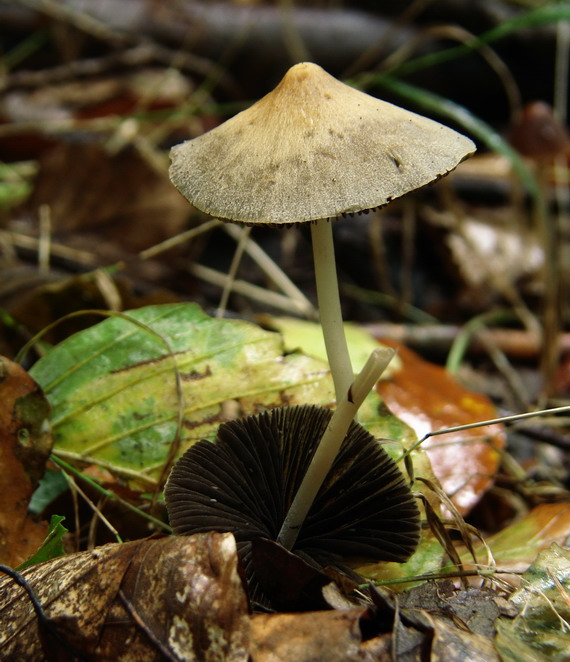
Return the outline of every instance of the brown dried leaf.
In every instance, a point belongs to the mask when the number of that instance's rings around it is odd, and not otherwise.
[[[250,650],[252,662],[311,662],[317,660],[325,660],[329,662],[392,662],[390,634],[369,637],[365,634],[366,628],[373,620],[372,613],[367,609],[357,608],[343,611],[308,612],[301,614],[260,614],[253,617],[251,623],[251,646]]]
[[[106,241],[116,243],[120,250],[138,251],[173,235],[183,227],[188,214],[188,207],[184,200],[171,185],[165,173],[160,173],[132,149],[126,149],[112,156],[97,144],[70,144],[62,142],[44,155],[40,161],[40,172],[28,206],[33,212],[42,205],[49,205],[53,232],[56,236],[78,230],[97,232],[97,243],[90,242],[90,249],[97,251],[99,244]]]
[[[171,659],[246,662],[249,633],[246,597],[238,574],[235,542],[231,534],[208,533],[189,537],[167,537],[111,545],[57,559],[26,570],[22,574],[32,588],[48,620],[41,626],[28,595],[9,577],[0,578],[0,658],[39,662],[52,659],[72,659],[78,653],[90,660],[149,661]]]
[[[471,632],[467,627],[461,627],[452,620],[437,616],[425,611],[419,611],[414,615],[418,628],[427,630],[430,641],[431,654],[429,659],[433,662],[462,662],[466,660],[470,662],[500,662],[500,658],[491,640],[485,636]]]
[[[2,479],[2,488],[0,492],[0,563],[16,567],[27,559],[41,544],[48,530],[47,522],[38,523],[30,518],[27,511],[29,500],[44,472],[51,448],[52,440],[48,424],[49,405],[38,385],[19,365],[0,356],[0,475]]]
[[[451,581],[447,580],[422,585],[397,596],[385,589],[373,589],[372,598],[380,613],[385,613],[385,619],[389,620],[392,634],[392,648],[394,659],[400,662],[415,662],[423,660],[452,662],[462,660],[477,662],[498,662],[499,658],[489,637],[494,636],[494,624],[501,611],[495,602],[496,594],[490,589],[469,588],[460,592]]]

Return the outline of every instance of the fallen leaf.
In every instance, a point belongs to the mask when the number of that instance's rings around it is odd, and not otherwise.
[[[80,652],[82,658],[96,661],[119,660],[123,662],[156,661],[165,659],[246,662],[249,637],[249,621],[246,596],[237,570],[237,556],[235,542],[232,535],[212,533],[186,537],[166,537],[106,546],[56,559],[25,570],[22,574],[36,596],[45,616],[40,622],[27,593],[9,577],[0,577],[0,658],[5,659],[39,662],[55,659],[71,659]]]
[[[541,550],[555,542],[562,544],[570,537],[570,503],[565,503],[540,504],[534,508],[522,518],[507,526],[497,533],[486,539],[498,567],[502,569],[525,571]],[[476,546],[482,559],[484,554],[484,550]],[[468,555],[463,555],[467,562]]]
[[[306,354],[327,362],[327,354],[321,325],[317,323],[290,317],[277,317],[264,314],[256,317],[262,325],[282,334],[286,351],[301,351]],[[344,329],[352,365],[355,373],[360,372],[370,355],[378,346],[378,342],[369,331],[353,323],[344,322]],[[402,367],[399,357],[395,354],[380,379],[388,379]]]
[[[28,515],[28,505],[33,492],[44,473],[52,442],[48,423],[49,405],[40,388],[28,374],[17,364],[0,356],[0,474],[2,478],[2,489],[0,493],[0,563],[16,567],[23,562],[40,546],[48,531],[47,522],[37,522]]]
[[[188,216],[188,205],[170,184],[166,171],[160,172],[131,147],[112,155],[101,145],[83,142],[75,144],[62,142],[41,157],[39,174],[31,197],[26,206],[34,215],[41,205],[49,205],[53,234],[60,238],[69,232],[96,232],[97,242],[90,241],[90,249],[97,251],[97,246],[109,241],[116,243],[124,250],[136,252],[174,235],[182,229]]]
[[[405,591],[416,585],[413,578],[428,573],[440,572],[445,553],[441,545],[430,530],[426,528],[421,531],[419,544],[415,553],[404,563],[386,562],[362,565],[356,568],[357,572],[371,582],[386,583],[397,580],[390,588],[395,592]],[[411,580],[408,582],[397,582],[407,578]]]
[[[399,345],[397,350],[404,366],[390,380],[379,382],[377,389],[386,404],[393,413],[414,429],[419,439],[429,432],[498,417],[495,408],[486,396],[464,388],[443,369],[422,359],[412,351]],[[505,445],[505,437],[502,425],[495,425],[428,438],[422,445],[429,457],[435,474],[459,511],[464,515],[475,505],[485,490],[491,485],[500,461],[498,450]],[[396,347],[395,343],[384,341],[387,345]]]
[[[510,597],[509,603],[517,608],[518,614],[513,620],[502,616],[497,622],[497,634],[495,642],[504,662],[563,662],[569,660],[570,640],[570,550],[554,544],[539,554],[536,560],[524,574],[521,588]]]
[[[449,619],[424,611],[420,611],[414,614],[417,626],[428,630],[430,643],[430,660],[437,662],[441,660],[447,662],[463,662],[467,660],[471,662],[502,662],[491,640],[485,636],[474,633],[466,628],[458,627],[456,623]]]
[[[433,583],[426,583],[401,595],[395,596],[387,590],[373,590],[371,594],[374,603],[391,623],[393,659],[406,662],[421,659],[450,662],[469,660],[477,662],[500,662],[489,635],[494,635],[493,624],[500,611],[494,600],[495,594],[492,590],[470,589],[464,591],[458,590],[450,579]]]
[[[43,387],[52,406],[52,423],[55,439],[55,451],[69,461],[100,465],[139,489],[152,489],[164,474],[165,464],[202,438],[213,439],[220,423],[243,415],[279,405],[309,402],[331,405],[334,400],[332,382],[327,367],[317,360],[298,354],[283,356],[281,337],[246,321],[210,319],[195,303],[145,307],[104,321],[63,341],[33,366],[31,373]]]
[[[357,608],[343,611],[320,611],[301,614],[260,614],[253,617],[251,623],[251,640],[250,649],[252,662],[311,662],[323,660],[330,662],[391,662],[390,636],[380,632],[373,614],[369,609]]]

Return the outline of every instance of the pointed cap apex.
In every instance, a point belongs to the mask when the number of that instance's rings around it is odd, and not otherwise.
[[[471,140],[439,123],[370,96],[335,79],[314,63],[304,62],[291,67],[274,90],[250,107],[206,134],[172,148],[170,173],[173,183],[194,206],[209,214],[237,222],[251,224],[289,224],[322,219],[382,206],[445,175],[476,150]]]

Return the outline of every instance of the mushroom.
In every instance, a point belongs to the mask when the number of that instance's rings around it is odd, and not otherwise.
[[[204,439],[193,445],[173,467],[165,489],[165,498],[170,522],[176,535],[186,535],[214,530],[234,533],[253,601],[271,604],[271,596],[262,596],[255,573],[252,544],[258,538],[277,540],[280,529],[324,433],[334,415],[330,410],[314,405],[280,407],[223,424],[219,427],[215,444]],[[293,548],[295,554],[319,566],[335,565],[342,571],[347,560],[390,561],[403,562],[415,551],[419,538],[419,510],[406,479],[378,441],[358,423],[350,420],[348,432],[310,510]]]
[[[436,122],[370,96],[335,79],[316,64],[306,62],[292,66],[274,90],[250,107],[209,132],[171,149],[171,181],[195,207],[213,216],[240,224],[282,226],[311,222],[317,295],[325,344],[338,402],[347,392],[354,377],[343,329],[334,255],[331,219],[379,207],[448,173],[476,150],[471,140]]]

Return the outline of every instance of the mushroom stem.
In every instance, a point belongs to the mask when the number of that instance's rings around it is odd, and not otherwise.
[[[338,401],[336,409],[322,437],[300,486],[295,496],[276,540],[288,550],[293,547],[306,516],[320,488],[336,457],[350,425],[363,401],[374,386],[396,352],[390,348],[378,347],[371,354],[362,370],[347,389],[343,398]]]
[[[354,378],[354,374],[351,363],[344,331],[339,294],[333,242],[332,224],[330,220],[324,219],[311,223],[311,229],[317,296],[321,323],[327,355],[334,384],[337,404],[345,397]]]

